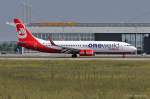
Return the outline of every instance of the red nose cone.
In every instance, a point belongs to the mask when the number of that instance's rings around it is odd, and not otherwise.
[[[17,18],[15,18],[14,21],[14,23],[23,23]]]

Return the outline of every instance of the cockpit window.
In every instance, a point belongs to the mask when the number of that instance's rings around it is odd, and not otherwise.
[[[133,46],[130,44],[126,44],[128,45],[124,45],[127,46]]]

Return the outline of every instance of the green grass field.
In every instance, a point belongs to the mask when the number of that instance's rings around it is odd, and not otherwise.
[[[149,99],[150,95],[150,62],[148,61],[102,61],[98,60],[92,61],[71,61],[73,60],[67,61],[63,60],[59,61],[55,61],[41,60],[43,61],[35,60],[0,60],[0,99]]]

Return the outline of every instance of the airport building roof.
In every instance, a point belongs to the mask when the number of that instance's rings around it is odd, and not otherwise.
[[[31,23],[26,26],[34,33],[150,33],[150,23],[85,23],[69,22],[43,22],[39,23]]]
[[[84,23],[70,22],[43,22],[39,23],[32,23],[28,24],[29,28],[30,26],[37,27],[150,27],[150,23]]]

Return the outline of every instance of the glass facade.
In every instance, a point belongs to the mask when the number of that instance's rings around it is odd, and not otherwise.
[[[129,33],[131,34],[127,33],[123,33],[125,34],[122,34],[122,41],[125,42],[129,43],[135,46],[136,48],[137,46],[138,51],[142,51],[141,52],[143,51],[144,44],[143,46],[144,41],[143,43],[144,38],[144,34],[140,33],[136,34],[138,33]]]
[[[66,41],[94,41],[95,40],[94,37],[94,33],[33,33],[33,35],[41,39],[48,40],[48,37],[50,37],[55,41],[65,40]]]

